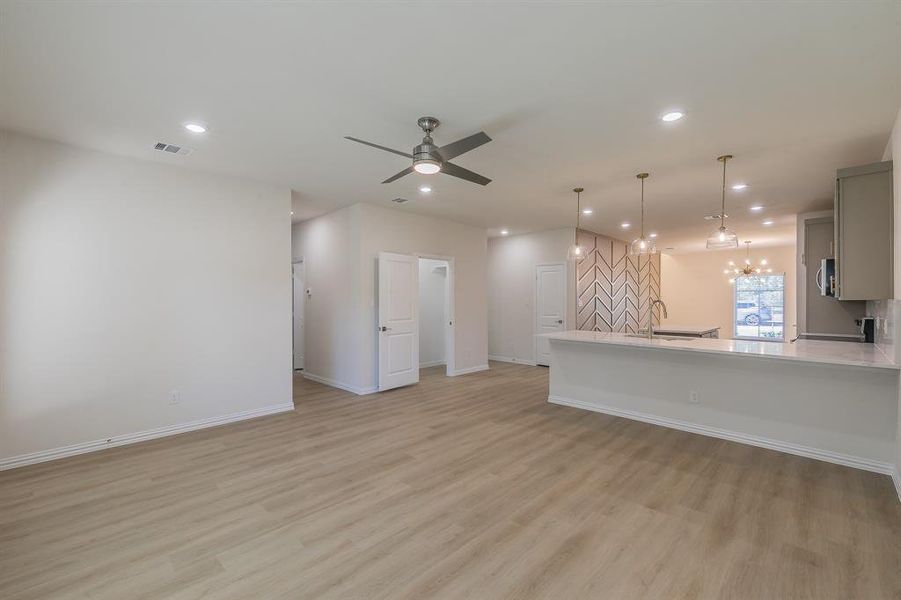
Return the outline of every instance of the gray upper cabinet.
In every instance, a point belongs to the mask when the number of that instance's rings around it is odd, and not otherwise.
[[[893,292],[893,219],[892,162],[888,161],[838,170],[836,174],[835,206],[836,296],[839,300],[871,300],[892,298]]]

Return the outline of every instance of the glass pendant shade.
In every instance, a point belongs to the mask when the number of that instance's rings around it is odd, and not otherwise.
[[[568,247],[567,258],[568,260],[578,262],[585,258],[587,253],[587,249],[579,244],[578,239],[578,233],[580,226],[581,207],[580,198],[581,192],[583,192],[585,188],[577,187],[572,190],[577,194],[577,217],[576,228],[574,234],[574,242]]]
[[[715,249],[738,248],[738,241],[737,234],[723,225],[713,232],[710,235],[707,239],[706,246],[707,249]]]
[[[652,239],[640,237],[630,244],[630,255],[652,255],[657,253],[656,242]]]
[[[581,260],[585,257],[586,253],[586,249],[578,244],[572,244],[568,250],[567,256],[568,260],[577,261]]]
[[[634,256],[637,255],[652,255],[657,253],[656,243],[654,239],[648,238],[644,235],[644,180],[649,177],[649,173],[640,173],[636,176],[641,182],[641,209],[640,234],[638,238],[631,242],[629,249],[629,254]]]
[[[721,223],[719,228],[710,234],[705,245],[707,249],[721,249],[736,248],[739,246],[737,234],[725,226],[725,220],[726,216],[725,209],[726,179],[726,162],[734,157],[731,155],[722,155],[717,158],[718,161],[723,163],[721,201],[720,219]]]

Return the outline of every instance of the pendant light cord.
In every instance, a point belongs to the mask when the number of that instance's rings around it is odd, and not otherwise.
[[[579,187],[572,189],[577,195],[577,218],[576,229],[574,235],[574,244],[578,246],[578,230],[580,227],[581,205],[581,192],[584,191],[584,188]]]
[[[581,213],[580,196],[581,192],[577,192],[577,230],[580,226],[580,217]]]
[[[725,228],[724,222],[725,216],[725,200],[726,178],[726,164],[727,160],[724,156],[722,163],[723,162],[722,192],[721,211],[721,229]]]
[[[644,178],[641,178],[641,212],[640,235],[640,239],[643,240],[644,238]]]

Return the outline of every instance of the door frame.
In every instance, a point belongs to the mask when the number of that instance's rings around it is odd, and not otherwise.
[[[453,376],[455,372],[455,331],[454,284],[455,260],[453,256],[440,255],[436,254],[417,252],[412,254],[419,259],[428,259],[445,261],[448,266],[448,272],[446,282],[446,290],[445,305],[447,312],[445,323],[445,340],[446,372],[446,376]]]
[[[306,266],[304,257],[292,257],[291,266],[292,296],[292,352],[291,357],[292,373],[298,370],[294,367],[295,361],[295,347],[296,345],[294,333],[295,328],[294,319],[294,308],[296,301],[295,295],[294,274],[295,265],[302,264],[304,271],[304,284],[300,294],[304,294],[306,289]],[[302,309],[303,314],[301,315],[304,325],[304,338],[302,341],[304,348],[304,366],[299,370],[306,372],[306,329],[306,298],[303,298]]]
[[[538,268],[546,266],[562,266],[564,275],[563,294],[563,325],[564,331],[568,330],[570,324],[568,319],[569,293],[569,278],[568,263],[564,261],[558,261],[554,262],[547,262],[535,263],[532,268],[533,274],[532,282],[533,284],[533,317],[531,321],[532,336],[533,342],[533,355],[531,363],[537,366],[538,352],[538,342],[537,338],[538,320]]]

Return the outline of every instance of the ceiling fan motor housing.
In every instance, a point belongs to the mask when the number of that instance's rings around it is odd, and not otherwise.
[[[424,138],[422,145],[415,146],[412,152],[414,163],[423,160],[428,160],[441,162],[441,158],[437,146],[431,143],[431,139],[429,137],[427,142]]]
[[[438,151],[438,147],[434,145],[433,140],[430,134],[440,125],[439,120],[433,117],[425,116],[416,121],[425,134],[421,144],[415,147],[412,152],[414,165],[421,162],[434,163],[440,165],[443,161]]]

